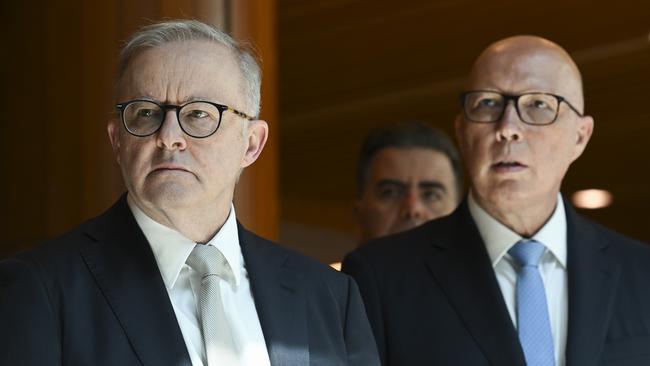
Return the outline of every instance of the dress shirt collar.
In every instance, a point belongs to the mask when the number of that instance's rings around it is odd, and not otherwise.
[[[468,198],[468,204],[470,213],[477,226],[481,236],[486,246],[493,267],[495,267],[513,245],[524,238],[510,229],[488,214],[474,199],[471,191]],[[566,270],[567,244],[567,240],[566,215],[562,198],[560,194],[558,195],[556,207],[551,217],[543,227],[531,238],[545,245],[561,265]]]
[[[143,232],[150,245],[167,289],[173,288],[185,263],[196,243],[185,237],[180,233],[155,221],[145,214],[131,199],[127,194],[127,201],[138,225]],[[231,204],[229,215],[222,227],[206,245],[212,245],[218,248],[225,257],[233,272],[235,287],[239,285],[243,264],[243,258],[240,247],[238,231],[234,206]]]

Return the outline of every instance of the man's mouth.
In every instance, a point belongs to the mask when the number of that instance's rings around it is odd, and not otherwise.
[[[517,161],[513,161],[503,160],[505,161],[500,161],[492,165],[492,168],[498,172],[517,172],[523,170],[528,167],[526,165]]]
[[[162,164],[164,165],[157,166],[151,171],[152,173],[159,172],[172,171],[176,171],[189,172],[187,169],[182,166],[174,164]]]

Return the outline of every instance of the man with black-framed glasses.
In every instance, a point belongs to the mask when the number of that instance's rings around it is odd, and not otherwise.
[[[460,149],[469,173],[470,193],[454,213],[407,232],[383,239],[348,254],[342,270],[353,275],[359,284],[384,365],[565,366],[622,365],[650,365],[650,292],[646,289],[650,278],[650,248],[642,243],[621,236],[578,215],[560,193],[561,183],[569,167],[583,152],[592,134],[594,122],[585,112],[580,71],[568,53],[558,45],[539,37],[519,36],[505,39],[491,45],[479,56],[470,73],[455,124]]]
[[[198,21],[167,21],[145,27],[130,38],[121,53],[117,86],[117,114],[108,124],[108,134],[128,192],[106,213],[35,249],[0,262],[0,365],[119,365],[194,366],[379,365],[376,347],[356,284],[350,277],[257,236],[238,223],[232,202],[235,186],[242,170],[256,160],[264,148],[268,131],[267,123],[259,119],[261,71],[253,55],[225,33]]]

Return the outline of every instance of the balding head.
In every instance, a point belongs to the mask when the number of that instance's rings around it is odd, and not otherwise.
[[[466,90],[491,89],[496,86],[500,87],[502,92],[509,92],[515,94],[531,91],[543,91],[561,95],[582,112],[584,108],[584,101],[581,74],[576,64],[567,52],[562,47],[551,41],[537,36],[514,36],[496,42],[487,47],[476,60],[470,72],[467,84]],[[545,90],[534,90],[541,87]]]

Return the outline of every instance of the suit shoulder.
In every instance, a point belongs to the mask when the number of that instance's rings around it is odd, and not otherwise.
[[[616,246],[617,249],[626,256],[634,259],[643,261],[650,265],[650,244],[633,238],[628,237],[596,223],[598,229],[603,237],[606,238],[609,242]]]
[[[285,258],[284,262],[288,268],[295,272],[300,276],[305,276],[314,279],[319,278],[328,281],[343,281],[347,280],[348,276],[335,270],[328,265],[324,264],[313,258],[299,252],[267,239],[261,237],[251,232],[246,233],[255,238],[257,248],[254,250],[259,250],[281,258]]]
[[[582,219],[591,225],[595,231],[598,238],[607,242],[611,245],[614,250],[621,254],[621,259],[628,261],[640,263],[645,263],[650,269],[650,244],[624,235],[593,221],[583,217]]]
[[[410,261],[414,258],[418,258],[425,249],[439,240],[446,240],[451,224],[456,221],[454,217],[446,216],[425,223],[418,227],[405,231],[376,239],[360,247],[348,254],[348,256],[359,256],[370,262],[377,263],[386,262],[392,266],[402,261]]]
[[[128,211],[126,200],[126,196],[122,196],[112,206],[102,213],[81,223],[65,232],[53,238],[43,241],[32,248],[17,254],[15,258],[38,260],[44,263],[53,263],[72,256],[78,256],[79,250],[90,243],[96,242],[100,236],[111,235],[117,231],[122,229],[129,223],[125,223],[124,217]]]
[[[61,256],[65,256],[79,249],[88,238],[83,234],[82,224],[56,237],[44,241],[31,248],[16,254],[16,258],[27,259],[34,259],[45,260],[49,258],[56,258]]]
[[[94,222],[98,218],[94,218],[84,222],[53,238],[45,240],[26,250],[17,253],[10,259],[36,264],[48,272],[52,271],[56,272],[57,268],[64,269],[74,261],[78,261],[80,249],[89,243],[94,241],[86,232],[86,227]]]

